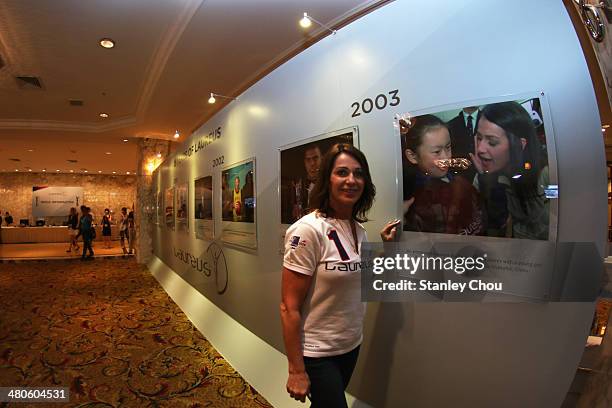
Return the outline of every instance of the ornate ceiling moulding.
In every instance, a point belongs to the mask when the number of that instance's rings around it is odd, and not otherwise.
[[[145,114],[157,84],[165,68],[167,62],[181,36],[198,9],[205,0],[187,0],[184,7],[175,20],[170,25],[162,37],[149,65],[139,98],[136,113],[136,117],[141,118]]]
[[[138,122],[135,117],[127,117],[102,124],[88,123],[81,123],[57,121],[33,120],[4,120],[0,121],[0,129],[13,130],[32,129],[37,130],[60,131],[75,131],[82,132],[99,133],[122,128],[134,125]]]

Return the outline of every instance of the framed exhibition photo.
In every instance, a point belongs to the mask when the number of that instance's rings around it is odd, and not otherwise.
[[[167,227],[171,229],[174,229],[175,224],[174,201],[174,187],[170,187],[165,190],[164,205],[164,212],[166,228]]]
[[[288,227],[308,212],[309,206],[309,195],[316,181],[321,161],[326,152],[334,145],[341,143],[359,146],[357,127],[350,127],[304,139],[279,148],[279,185],[278,190],[280,207],[279,212],[280,225],[279,230],[279,252],[284,253],[285,233]]]
[[[315,184],[322,158],[331,146],[342,143],[358,146],[357,140],[357,128],[353,127],[328,133],[303,140],[293,144],[281,147],[280,152],[280,173],[279,177],[280,183],[279,189],[280,195],[280,223],[289,225],[296,221],[308,212],[309,204],[309,194]]]
[[[556,162],[550,121],[547,104],[543,92],[504,99],[491,99],[409,113],[396,117],[400,140],[402,200],[401,206],[402,230],[434,233],[542,240],[556,239],[556,212],[558,189],[556,178]]]
[[[188,188],[187,184],[178,184],[176,187],[176,219],[177,229],[184,232],[188,231],[189,227],[188,216],[189,212],[188,203]]]
[[[221,173],[221,199],[222,223],[221,240],[230,244],[253,249],[257,248],[256,221],[256,197],[255,158],[251,158],[224,168]]]
[[[213,201],[213,187],[212,176],[206,176],[195,180],[194,185],[194,209],[195,213],[194,220],[194,226],[196,238],[204,240],[214,240],[214,234]]]

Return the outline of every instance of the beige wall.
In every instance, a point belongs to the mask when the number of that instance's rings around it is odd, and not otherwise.
[[[131,208],[135,200],[137,178],[134,176],[64,174],[26,173],[0,173],[0,209],[3,215],[8,210],[12,215],[16,224],[21,218],[29,218],[32,223],[32,186],[84,187],[84,204],[92,208],[97,222],[101,217],[105,208],[111,209],[117,217],[120,212],[120,208],[124,206]],[[63,220],[47,220],[51,222],[60,222]]]

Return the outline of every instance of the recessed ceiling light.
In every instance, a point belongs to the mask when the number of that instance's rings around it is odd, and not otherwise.
[[[103,118],[107,118],[110,116],[106,113],[103,112],[98,115]]]
[[[102,171],[98,171],[98,173],[102,173]]]
[[[88,170],[84,170],[85,173],[88,173]]]
[[[113,153],[109,152],[104,153],[107,155],[111,155]]]
[[[56,172],[60,172],[60,170],[58,169],[56,169]]]
[[[27,170],[30,172],[33,170],[31,168]]]
[[[14,170],[17,172],[20,170],[16,169]]]
[[[123,139],[123,142],[128,142],[128,139]]]
[[[175,139],[178,139],[180,136],[179,132],[180,131],[176,130],[174,136]]]
[[[161,158],[162,156],[162,154],[161,153],[157,153],[157,158]]]
[[[115,42],[112,39],[108,38],[104,38],[100,40],[99,43],[102,47],[109,49],[114,47],[115,46]]]
[[[46,172],[46,169],[42,169],[43,172]]]
[[[73,173],[75,171],[71,169],[70,172]]]
[[[114,172],[113,170],[112,174],[116,174],[115,170]]]
[[[127,171],[126,174],[129,175],[130,173],[130,171]]]

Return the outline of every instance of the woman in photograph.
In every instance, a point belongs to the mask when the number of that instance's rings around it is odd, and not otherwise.
[[[466,178],[456,176],[451,170],[453,165],[450,134],[446,123],[434,115],[423,115],[412,118],[409,122],[405,120],[402,133],[405,159],[413,168],[405,173],[410,175],[411,192],[405,192],[404,210],[405,214],[404,230],[467,235],[477,235],[483,233],[482,214],[478,193]]]
[[[487,105],[482,111],[475,139],[476,152],[471,157],[478,172],[474,184],[485,202],[487,235],[544,240],[548,239],[549,220],[549,204],[544,192],[549,183],[548,167],[542,164],[542,151],[532,119],[522,106],[512,101]]]
[[[310,202],[312,211],[298,220],[287,229],[282,276],[282,300],[280,308],[284,340],[290,373],[285,387],[292,398],[304,402],[306,397],[310,398],[313,407],[347,407],[344,392],[349,382],[356,363],[362,338],[362,326],[365,306],[360,299],[360,280],[361,244],[366,237],[365,228],[359,223],[367,221],[366,215],[374,200],[375,190],[364,154],[352,145],[338,144],[331,148],[324,157],[319,172],[319,176],[311,194]],[[395,234],[395,223],[388,223],[384,230],[385,238],[392,239]]]

